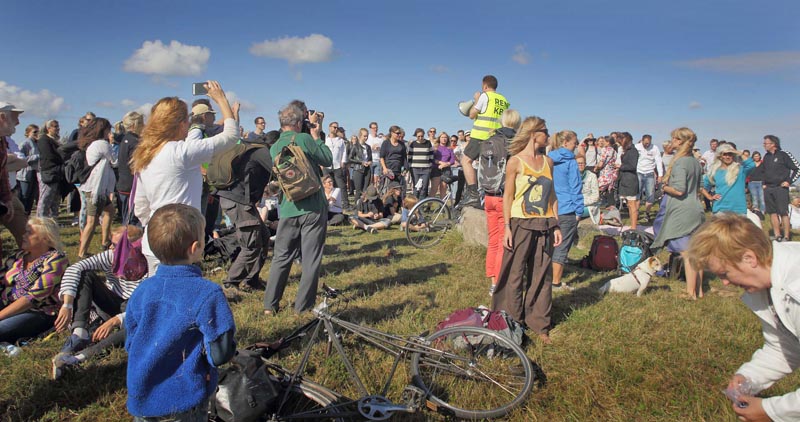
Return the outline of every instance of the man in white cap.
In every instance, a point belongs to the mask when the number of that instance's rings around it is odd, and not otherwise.
[[[7,172],[20,168],[18,164],[21,160],[23,167],[26,162],[8,154],[8,137],[16,132],[16,127],[19,123],[19,116],[24,110],[6,102],[0,101],[0,223],[9,229],[17,243],[17,247],[21,245],[27,222],[27,217],[24,211],[24,207],[16,195],[12,195]]]

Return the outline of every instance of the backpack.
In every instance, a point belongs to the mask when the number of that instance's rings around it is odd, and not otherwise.
[[[321,188],[321,184],[319,176],[315,167],[308,158],[305,153],[295,142],[296,133],[288,145],[282,148],[280,152],[275,156],[273,168],[273,172],[285,197],[290,201],[295,202],[306,198],[318,192]]]
[[[206,180],[208,185],[218,190],[229,188],[242,178],[246,165],[245,155],[250,151],[267,146],[262,144],[245,143],[239,142],[232,148],[220,154],[215,154],[208,166],[206,174]]]
[[[505,169],[508,157],[507,145],[508,139],[501,133],[495,132],[489,139],[480,142],[480,154],[478,158],[477,177],[479,188],[490,194],[498,195],[503,192],[505,177]]]
[[[66,181],[71,184],[81,184],[85,183],[94,168],[100,161],[91,166],[88,165],[85,150],[77,149],[64,164],[64,172]]]
[[[212,418],[226,422],[238,422],[259,421],[279,397],[279,391],[271,379],[265,365],[258,352],[239,348],[231,361],[231,365],[219,371],[218,385],[216,391],[209,400],[209,413]]]
[[[634,270],[639,263],[652,255],[650,247],[654,240],[653,236],[647,233],[632,229],[621,232],[622,244],[619,254],[619,269],[624,273],[629,273]]]
[[[590,268],[596,271],[611,271],[617,269],[618,263],[619,248],[617,242],[613,237],[605,235],[596,235],[593,240],[590,249],[589,255],[584,258],[582,262],[582,267],[586,268]]]
[[[522,344],[524,334],[521,324],[506,314],[506,311],[492,311],[485,307],[481,306],[476,308],[465,308],[453,312],[436,326],[437,331],[446,328],[463,326],[487,328],[497,332],[518,345]],[[469,340],[471,344],[480,343],[485,344],[491,342],[491,339],[478,338]]]

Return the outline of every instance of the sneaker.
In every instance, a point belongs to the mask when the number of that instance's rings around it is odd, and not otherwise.
[[[74,354],[90,345],[91,341],[89,338],[83,339],[77,335],[71,334],[60,351],[60,353],[69,354]]]
[[[378,232],[376,228],[370,227],[367,231],[372,234],[376,234]]]
[[[784,241],[784,237],[782,236],[777,236],[775,239],[776,242],[782,242]]]
[[[234,287],[224,286],[223,289],[223,294],[228,302],[234,303],[235,302],[239,302],[241,299],[238,289]]]
[[[561,283],[557,284],[552,284],[552,291],[573,291],[574,289],[573,287],[569,286],[564,283]]]
[[[80,364],[80,360],[76,358],[76,357],[66,353],[58,353],[52,360],[52,369],[51,371],[52,379],[55,380],[59,379],[63,374],[63,372],[66,367],[73,366]]]

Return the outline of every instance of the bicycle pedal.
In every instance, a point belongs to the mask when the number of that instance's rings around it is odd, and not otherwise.
[[[407,385],[404,389],[401,396],[401,400],[410,408],[416,411],[424,407],[425,405],[426,394],[425,391],[418,387],[411,385]]]

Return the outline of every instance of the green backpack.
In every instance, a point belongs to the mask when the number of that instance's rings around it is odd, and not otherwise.
[[[232,148],[220,154],[216,154],[212,159],[207,169],[206,178],[208,185],[218,190],[229,188],[238,181],[241,174],[243,174],[246,163],[243,158],[249,151],[267,146],[263,144],[243,143],[241,141]]]

